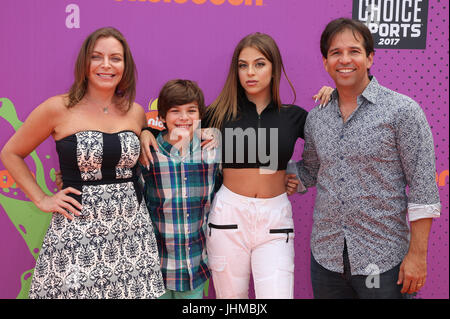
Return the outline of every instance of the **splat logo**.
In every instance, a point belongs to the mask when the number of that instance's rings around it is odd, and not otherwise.
[[[228,4],[228,5],[237,6],[245,5],[246,6],[264,6],[263,0],[114,0],[117,2],[134,2],[141,3],[145,2],[152,3],[163,3],[180,4],[191,3],[199,5],[203,5],[207,3],[210,3],[218,6]]]
[[[353,12],[352,17],[366,24],[373,35],[376,48],[407,49],[426,49],[426,43],[428,8],[428,0],[353,0]]]

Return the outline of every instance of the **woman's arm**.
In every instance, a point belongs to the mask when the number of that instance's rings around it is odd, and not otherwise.
[[[319,91],[317,94],[312,97],[315,101],[315,102],[320,101],[319,108],[322,108],[326,106],[330,100],[331,99],[331,95],[334,90],[334,88],[326,86],[323,86]]]
[[[141,153],[140,154],[139,160],[144,167],[149,168],[150,163],[153,163],[153,158],[151,154],[150,147],[151,146],[153,146],[155,150],[158,150],[158,147],[156,139],[154,135],[148,130],[142,130],[139,138],[140,138]]]
[[[64,210],[66,209],[75,215],[79,215],[79,211],[72,206],[73,205],[81,210],[81,205],[74,199],[68,196],[67,193],[81,194],[78,190],[71,188],[67,188],[52,196],[47,195],[38,185],[25,162],[24,159],[46,139],[51,135],[54,129],[59,113],[58,109],[62,106],[57,104],[62,103],[62,97],[54,97],[49,99],[37,107],[29,116],[23,124],[4,146],[1,152],[0,157],[5,167],[21,189],[39,209],[45,212],[58,212],[70,219],[73,218]]]
[[[139,137],[140,141],[140,148],[141,148],[139,160],[141,164],[145,167],[149,167],[150,163],[153,163],[153,158],[150,150],[150,146],[154,146],[154,149],[158,150],[158,146],[154,134],[154,130],[148,127],[147,120],[145,114],[144,108],[140,105],[136,103],[134,103],[133,107],[135,111],[134,114],[139,124],[140,133]]]

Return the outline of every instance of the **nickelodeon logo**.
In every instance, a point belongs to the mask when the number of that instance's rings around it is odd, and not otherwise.
[[[161,2],[166,3],[172,3],[183,4],[189,2],[191,2],[198,5],[202,5],[209,2],[215,5],[222,5],[226,3],[227,3],[233,6],[238,6],[242,5],[251,6],[263,6],[263,0],[114,0],[117,2],[144,2],[157,3]]]
[[[152,128],[159,130],[164,130],[164,126],[163,122],[159,119],[158,115],[157,106],[157,99],[153,100],[150,100],[149,105],[149,112],[146,113],[147,125]]]

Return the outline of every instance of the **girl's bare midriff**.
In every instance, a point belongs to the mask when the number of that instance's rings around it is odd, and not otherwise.
[[[286,192],[284,182],[285,174],[285,170],[274,171],[270,171],[257,168],[250,168],[240,169],[228,168],[223,170],[223,174],[224,178],[223,185],[233,192],[247,197],[262,198],[273,198]]]

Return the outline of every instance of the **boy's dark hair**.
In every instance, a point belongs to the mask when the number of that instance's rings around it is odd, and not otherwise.
[[[343,30],[348,29],[352,31],[356,39],[358,33],[362,38],[364,43],[363,44],[368,57],[374,50],[374,41],[371,33],[367,26],[363,23],[359,21],[346,18],[340,18],[332,21],[328,23],[328,24],[322,33],[320,43],[320,49],[323,57],[327,58],[328,51],[332,40],[335,35]]]
[[[169,109],[175,106],[182,105],[193,102],[197,102],[201,120],[205,112],[205,107],[204,96],[202,91],[194,81],[178,79],[174,79],[167,82],[160,91],[157,104],[158,114],[159,118],[165,119],[167,113]]]

